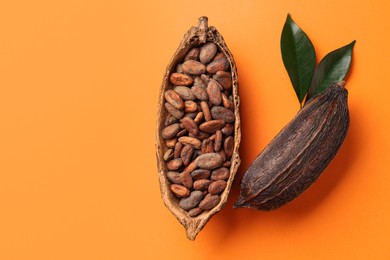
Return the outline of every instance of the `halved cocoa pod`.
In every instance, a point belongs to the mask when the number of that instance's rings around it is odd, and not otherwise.
[[[238,82],[236,65],[230,52],[225,43],[223,38],[214,27],[208,27],[208,17],[200,17],[198,27],[191,27],[184,37],[168,66],[161,86],[158,107],[156,142],[158,173],[162,199],[167,207],[186,229],[187,237],[192,241],[203,228],[211,217],[219,211],[225,205],[235,175],[240,164],[240,159],[238,151],[241,138],[239,109]],[[195,190],[192,184],[185,182],[184,177],[192,176],[194,182],[200,177],[200,173],[205,173],[202,178],[210,178],[210,171],[221,167],[227,167],[229,173],[219,186],[213,185],[211,190],[215,195],[211,195],[207,189],[203,191]],[[227,120],[215,130],[225,127],[220,132],[224,137],[216,136],[218,142],[218,153],[213,152],[214,146],[211,140],[210,152],[199,144],[210,135],[194,129],[189,129],[194,122],[199,126],[203,123],[211,120]],[[164,154],[169,148],[166,143],[171,139],[186,145],[190,145],[194,151],[192,156],[179,157],[176,151],[176,158],[164,162]],[[213,87],[206,88],[209,82],[219,87],[219,82],[213,79],[213,73],[227,75],[231,75],[231,79],[227,79],[229,87],[218,89]],[[228,138],[227,132],[234,142],[230,147],[232,156],[226,159],[222,140]],[[220,91],[226,91],[231,98],[231,109],[226,109],[220,100]],[[190,112],[195,114],[195,119],[186,119]],[[200,184],[196,182],[195,187],[203,189]],[[210,157],[216,161],[209,162]],[[201,134],[205,134],[205,138],[201,138]],[[209,95],[212,102],[208,103]],[[175,124],[180,125],[180,130]],[[201,50],[198,56],[197,50]],[[172,116],[177,120],[171,120]],[[204,69],[208,66],[208,71]],[[222,70],[227,72],[217,72]],[[185,105],[183,109],[182,101]],[[197,106],[193,106],[194,101]],[[195,143],[196,139],[200,141]],[[177,95],[171,91],[175,91]]]

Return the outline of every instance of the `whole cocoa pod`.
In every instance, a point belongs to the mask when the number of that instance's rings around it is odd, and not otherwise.
[[[347,100],[348,91],[344,88],[345,82],[340,82],[331,86],[321,94],[310,99],[289,124],[284,127],[281,131],[267,146],[254,161],[242,178],[240,196],[234,207],[246,207],[261,210],[272,210],[281,206],[297,197],[314,183],[336,154],[345,139],[349,126],[349,116]]]
[[[158,172],[162,199],[167,207],[186,229],[187,237],[192,241],[212,216],[222,209],[226,202],[236,173],[240,163],[238,149],[241,138],[240,125],[237,69],[234,60],[223,39],[215,27],[208,27],[207,17],[200,17],[198,27],[191,27],[185,35],[167,68],[160,90],[157,119],[156,143]],[[210,172],[225,166],[228,171],[218,185],[213,185],[211,191],[216,195],[211,195],[208,190],[210,179]],[[222,102],[222,94],[229,98],[228,108],[223,107],[226,102]],[[213,62],[216,56],[223,57],[223,62]],[[207,64],[215,64],[206,71]],[[220,79],[222,75],[226,77],[225,82]],[[214,74],[219,76],[213,80]],[[220,86],[221,81],[225,86]],[[229,141],[229,146],[224,146]],[[216,138],[217,144],[213,143]]]

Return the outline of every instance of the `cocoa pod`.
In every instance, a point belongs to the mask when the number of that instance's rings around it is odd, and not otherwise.
[[[187,236],[190,240],[194,240],[196,236],[203,228],[211,217],[222,209],[227,200],[235,175],[240,164],[238,151],[241,138],[240,126],[237,70],[232,56],[219,32],[213,27],[208,27],[207,17],[200,17],[199,27],[193,27],[185,34],[181,43],[167,67],[160,90],[157,118],[156,149],[159,179],[162,199],[167,207],[186,229]],[[206,133],[201,130],[197,133],[194,123],[199,127],[203,122],[213,120],[211,109],[217,104],[223,107],[222,92],[231,99],[232,108],[229,110],[231,114],[222,111],[228,119],[225,123],[230,124],[231,135],[234,140],[233,156],[228,160],[224,160],[223,144],[227,136],[223,136],[218,153],[213,152],[214,146],[213,140],[203,150],[212,152],[207,154],[202,154],[202,142],[215,133]],[[229,174],[226,180],[226,187],[223,192],[215,196],[208,194],[208,190],[197,191],[188,183],[184,184],[183,176],[190,175],[194,182],[201,179],[210,179],[210,170],[218,169],[224,164],[230,163]],[[228,85],[232,82],[231,87],[223,88],[218,81],[213,79],[213,75],[220,75],[220,69],[230,73],[231,78],[226,80]],[[178,123],[180,128],[176,135],[168,139],[162,138],[162,129]],[[170,186],[174,184],[180,185],[187,188],[190,192],[189,197],[181,198],[172,191]],[[171,152],[167,153],[168,161],[164,161],[164,152],[175,147],[177,142],[184,145],[182,149],[173,150],[174,159],[171,159]],[[194,151],[192,157],[185,153],[181,156],[185,145],[190,145]],[[206,90],[209,83],[219,88],[211,87],[212,103]],[[176,125],[167,132],[169,137],[178,130]],[[174,91],[182,100],[184,108],[177,96],[169,92],[165,94],[169,90]],[[174,189],[181,194],[188,195],[181,189]],[[207,155],[211,153],[211,161],[207,162]],[[195,187],[199,188],[202,182],[198,182]],[[206,196],[201,208],[199,204]],[[207,72],[207,66],[211,72]],[[229,117],[233,113],[233,119]],[[230,74],[221,73],[225,76]],[[192,118],[192,121],[185,118]]]
[[[347,101],[348,91],[344,88],[345,82],[340,82],[330,86],[327,90],[309,100],[297,114],[266,147],[255,160],[244,175],[242,179],[239,198],[234,207],[245,207],[263,210],[271,210],[280,207],[296,198],[310,186],[314,183],[336,154],[345,139],[349,126],[349,114]]]

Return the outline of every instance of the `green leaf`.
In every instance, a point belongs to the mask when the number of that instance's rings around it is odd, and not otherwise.
[[[289,14],[288,15],[282,31],[281,40],[281,50],[283,62],[295,91],[297,95],[298,99],[301,104],[309,88],[313,75],[315,67],[316,57],[314,47],[310,40],[304,31],[296,25]]]
[[[321,61],[318,65],[315,71],[307,96],[306,100],[322,92],[327,88],[333,83],[337,83],[345,78],[350,68],[352,57],[352,50],[354,45],[356,41],[354,41],[349,44],[333,51],[326,55]]]

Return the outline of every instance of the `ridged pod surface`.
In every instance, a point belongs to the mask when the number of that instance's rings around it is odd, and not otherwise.
[[[291,201],[305,191],[310,185],[314,183],[336,154],[345,139],[349,126],[349,116],[347,100],[348,93],[344,86],[346,82],[340,82],[331,86],[322,93],[310,99],[297,114],[265,148],[250,166],[242,178],[239,200],[235,203],[235,208],[242,207],[252,208],[260,210],[273,210]]]
[[[239,144],[241,139],[240,126],[238,86],[237,70],[232,55],[226,45],[223,38],[214,27],[208,27],[207,17],[200,17],[198,27],[191,27],[185,35],[168,66],[160,90],[157,117],[156,142],[156,148],[159,180],[162,199],[167,207],[185,228],[187,236],[190,240],[194,240],[197,235],[213,215],[220,211],[225,204],[235,175],[240,164],[240,158],[238,152]],[[183,131],[188,132],[201,140],[207,137],[211,131],[211,126],[203,125],[201,130],[190,126],[198,122],[198,115],[193,119],[181,119],[183,115],[181,102],[170,101],[177,99],[171,88],[184,99],[186,112],[190,113],[195,106],[193,100],[198,99],[201,118],[207,121],[217,119],[208,108],[207,102],[217,107],[231,103],[232,108],[227,111],[223,111],[219,114],[227,117],[226,124],[222,129],[218,130],[220,126],[213,122],[214,130],[219,131],[214,140],[220,140],[221,133],[229,135],[234,139],[234,146],[229,143],[231,139],[227,138],[223,144],[205,147],[202,142],[202,148],[199,140],[192,137],[185,136],[179,137],[181,130],[176,128],[175,124],[166,128],[166,121],[170,114],[173,121],[177,119],[181,120],[179,126],[184,127]],[[230,173],[223,191],[217,196],[210,194],[221,190],[215,185],[211,186],[209,195],[205,196],[197,208],[192,208],[203,196],[203,191],[193,191],[187,198],[179,199],[189,195],[184,188],[172,184],[175,182],[184,184],[189,183],[187,187],[192,188],[192,182],[184,182],[184,176],[193,176],[194,182],[201,171],[208,172],[208,165],[213,170],[215,168],[206,163],[223,163],[222,159],[228,156],[231,160],[223,167],[228,167]],[[164,159],[165,153],[165,159],[175,154],[171,149],[175,150],[174,142],[170,151],[167,146],[168,138],[176,135],[177,143],[182,143],[185,147],[192,146],[195,150],[194,155],[199,157],[189,163],[180,174],[170,172]],[[200,61],[204,63],[209,62],[206,73],[204,67],[201,63],[190,60],[184,63],[181,67],[185,74],[176,73],[178,65],[187,59],[192,59],[193,56],[200,57]],[[216,152],[203,155],[198,154],[214,147],[221,149],[225,146],[229,146],[221,156]],[[232,98],[231,100],[211,99],[217,95],[221,95],[223,88],[227,88]],[[182,86],[189,86],[193,83],[192,93],[184,93],[185,87],[176,87],[171,82],[178,82]],[[214,81],[202,73],[214,75],[221,86],[220,90],[213,87]],[[204,170],[194,170],[198,167],[202,168],[202,159],[205,155],[219,160],[205,161]],[[197,54],[194,49],[207,45],[208,53]],[[200,78],[211,83],[207,89],[198,86]],[[209,184],[205,179],[194,183],[195,188],[202,189],[202,185]],[[231,78],[222,78],[227,72],[218,72],[228,68],[231,74]],[[215,55],[216,51],[225,59],[208,59]],[[170,164],[176,160],[180,161],[181,158],[170,160]],[[229,115],[233,115],[234,119],[230,120]],[[172,169],[177,165],[169,165]],[[211,48],[217,46],[217,50]],[[165,101],[172,103],[168,105]]]

